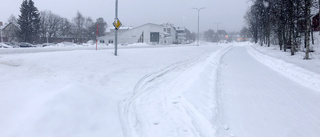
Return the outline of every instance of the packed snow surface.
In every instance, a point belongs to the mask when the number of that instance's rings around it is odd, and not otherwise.
[[[315,137],[319,136],[320,126],[320,111],[319,72],[313,70],[318,67],[311,63],[301,67],[301,61],[288,60],[276,58],[284,53],[279,53],[269,56],[263,48],[255,46],[249,43],[238,43],[220,44],[202,43],[199,47],[191,45],[167,46],[129,45],[120,49],[117,57],[113,55],[112,47],[103,47],[96,51],[94,46],[80,46],[68,44],[42,48],[18,49],[0,49],[0,136],[9,137],[86,137],[90,136],[99,137],[111,136],[116,137],[143,137],[147,136],[158,137],[226,137],[230,136],[245,137],[273,137],[296,136]]]
[[[248,47],[248,53],[245,47],[235,47],[223,58],[219,75],[220,83],[217,91],[219,98],[218,102],[219,110],[219,120],[224,127],[220,131],[220,136],[261,137],[284,137],[288,136],[315,137],[319,137],[320,125],[320,94],[319,89],[316,88],[320,82],[319,75],[308,70],[305,70],[293,64],[263,55],[255,51],[250,47]],[[309,78],[316,81],[308,81]]]

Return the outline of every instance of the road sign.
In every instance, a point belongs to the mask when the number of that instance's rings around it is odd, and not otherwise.
[[[116,30],[117,29],[118,30],[122,25],[122,24],[119,19],[116,18],[114,22],[113,23],[113,24]]]

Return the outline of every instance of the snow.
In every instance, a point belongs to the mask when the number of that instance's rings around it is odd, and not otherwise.
[[[306,70],[296,68],[296,66],[291,66],[285,70],[280,69],[286,67],[287,62],[282,61],[256,53],[249,45],[247,53],[245,47],[236,47],[232,50],[223,58],[221,72],[219,78],[221,79],[217,93],[218,93],[219,118],[221,125],[228,125],[228,130],[221,128],[219,136],[248,136],[271,137],[298,136],[315,137],[319,136],[320,126],[320,108],[320,95],[317,89],[309,88],[309,81],[301,82],[300,80],[296,81],[296,77],[291,77],[286,74],[295,73],[295,74],[304,73]],[[320,81],[314,81],[314,83],[320,83]],[[287,69],[289,73],[284,73]]]
[[[320,128],[320,110],[319,73],[317,69],[317,63],[313,64],[299,59],[293,59],[282,52],[275,52],[269,53],[270,48],[261,47],[248,43],[239,43],[215,44],[202,42],[200,46],[188,45],[151,46],[143,44],[137,44],[121,46],[118,52],[119,56],[113,56],[113,46],[100,45],[97,52],[94,44],[78,45],[67,43],[41,48],[0,49],[0,136],[26,137],[54,137],[58,136],[79,137],[95,136],[130,137],[151,136],[156,137],[169,136],[176,137],[251,136],[267,137],[300,136],[316,137]],[[317,54],[311,62],[319,62]]]
[[[90,136],[123,136],[119,117],[117,104],[124,99],[133,94],[133,90],[138,81],[145,76],[158,71],[172,64],[200,56],[204,54],[208,54],[220,48],[221,47],[206,46],[202,48],[194,46],[182,46],[178,47],[140,48],[121,49],[118,57],[113,56],[113,50],[79,50],[72,48],[72,51],[59,51],[61,47],[53,48],[36,48],[24,49],[20,48],[18,53],[13,50],[17,49],[3,50],[6,54],[0,54],[0,81],[2,85],[0,88],[1,94],[0,98],[1,104],[0,121],[0,130],[1,136]],[[10,55],[11,50],[14,54]],[[21,53],[25,51],[28,53]]]
[[[251,46],[248,46],[247,45],[249,54],[253,56],[255,58],[260,62],[281,74],[284,75],[294,81],[319,92],[320,92],[320,74],[311,71],[298,66],[299,65],[292,64],[282,60],[272,57],[262,54],[253,49]]]
[[[194,137],[199,136],[212,137],[215,133],[215,129],[211,120],[212,120],[215,115],[215,108],[216,108],[214,89],[220,58],[224,54],[231,48],[227,46],[213,53],[205,54],[198,57],[188,60],[176,63],[158,72],[148,75],[139,81],[134,90],[134,95],[126,100],[120,105],[120,109],[124,108],[121,112],[124,118],[122,119],[124,127],[124,132],[126,136],[177,136]]]

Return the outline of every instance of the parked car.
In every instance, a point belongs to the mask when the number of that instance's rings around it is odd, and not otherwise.
[[[22,48],[26,48],[35,47],[35,46],[29,43],[23,42],[24,43],[20,43],[18,46]]]
[[[19,43],[13,42],[5,42],[5,44],[10,46],[14,48],[19,48],[19,45],[18,47]]]
[[[13,47],[4,43],[0,43],[0,48],[13,48]]]
[[[43,43],[41,46],[41,47],[54,46],[56,44],[52,43]]]

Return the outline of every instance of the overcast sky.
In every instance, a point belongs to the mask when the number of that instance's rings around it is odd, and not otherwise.
[[[238,31],[245,25],[243,17],[247,9],[250,5],[249,0],[119,0],[119,20],[126,26],[139,26],[148,23],[162,24],[163,23],[171,23],[177,26],[185,27],[192,31],[197,31],[197,22],[198,12],[192,8],[206,7],[206,9],[200,11],[200,32],[210,29],[217,30],[217,22],[219,25],[219,29],[224,29],[229,32]],[[115,14],[115,0],[33,0],[39,11],[48,10],[52,11],[54,13],[66,18],[71,19],[75,17],[77,11],[80,11],[84,16],[93,18],[94,20],[99,17],[103,17],[110,27],[114,20]],[[23,0],[1,0],[0,9],[0,21],[6,22],[12,13],[16,17],[21,14],[19,10]]]

